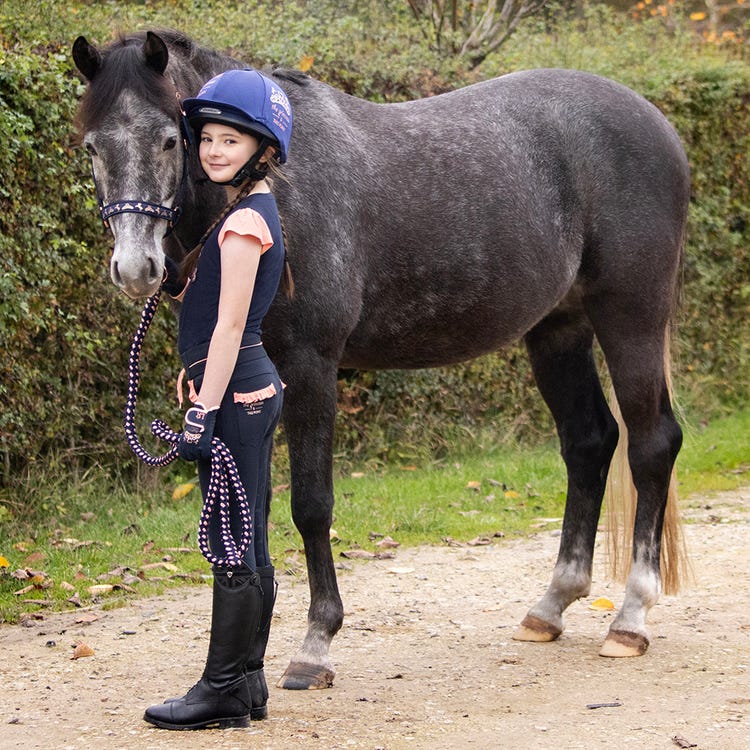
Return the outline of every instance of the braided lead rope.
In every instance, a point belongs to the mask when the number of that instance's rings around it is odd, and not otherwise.
[[[224,567],[238,567],[243,565],[243,556],[252,543],[252,516],[246,493],[241,481],[235,462],[227,446],[218,438],[214,437],[211,444],[211,471],[208,488],[204,500],[198,530],[198,543],[202,554],[212,565]],[[140,322],[131,344],[128,367],[128,383],[124,424],[126,439],[132,451],[141,461],[151,466],[166,466],[178,457],[177,446],[181,435],[173,431],[161,420],[154,420],[151,424],[151,434],[172,445],[163,456],[152,456],[141,444],[136,434],[135,413],[140,376],[139,364],[143,341],[154,316],[160,297],[160,291],[148,299],[142,312]],[[226,556],[221,558],[211,552],[208,537],[208,530],[212,519],[218,512],[220,532]],[[240,541],[236,542],[232,534],[230,509],[233,494],[240,515],[241,525]]]

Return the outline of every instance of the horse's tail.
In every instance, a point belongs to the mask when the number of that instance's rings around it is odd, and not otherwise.
[[[605,492],[607,547],[611,575],[614,580],[624,581],[630,571],[632,559],[633,532],[637,500],[637,492],[633,482],[628,460],[627,430],[613,388],[610,392],[610,409],[618,424],[620,438],[611,463]],[[663,593],[674,594],[678,592],[681,584],[690,574],[686,547],[678,505],[676,473],[673,467],[668,493],[663,527],[660,564]],[[664,363],[665,380],[671,397],[672,392],[670,342],[669,327],[665,334]]]

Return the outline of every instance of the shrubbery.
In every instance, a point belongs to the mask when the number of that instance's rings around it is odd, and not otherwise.
[[[703,45],[678,29],[638,24],[598,8],[585,19],[567,20],[547,13],[536,28],[532,23],[474,73],[465,72],[451,59],[438,59],[398,2],[333,3],[259,3],[165,2],[158,5],[71,3],[62,14],[62,3],[42,2],[33,7],[10,1],[0,13],[0,185],[0,348],[0,450],[3,458],[2,483],[11,484],[41,454],[85,455],[115,467],[127,460],[121,429],[128,343],[137,322],[140,307],[117,294],[107,275],[110,240],[98,219],[87,159],[75,144],[71,125],[81,88],[68,52],[78,32],[100,43],[108,41],[113,18],[127,31],[146,26],[174,26],[217,48],[228,48],[252,64],[313,64],[310,73],[354,94],[382,101],[429,95],[511,69],[549,65],[583,68],[615,77],[647,96],[667,114],[684,140],[693,170],[693,195],[676,353],[677,392],[690,408],[710,413],[747,404],[750,363],[750,250],[748,246],[750,95],[750,67],[733,52]],[[520,346],[461,366],[422,372],[343,373],[338,438],[340,452],[348,457],[384,459],[433,451],[491,419],[507,428],[550,431],[550,422],[536,392]],[[141,412],[164,415],[177,367],[169,315],[161,314],[149,339]]]

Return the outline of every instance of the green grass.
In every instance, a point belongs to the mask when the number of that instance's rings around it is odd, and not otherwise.
[[[739,411],[727,416],[706,422],[691,420],[683,425],[684,433],[683,447],[678,458],[678,479],[681,494],[685,496],[698,493],[708,493],[730,489],[750,484],[750,411]]]
[[[190,466],[181,466],[178,473],[157,475],[152,487],[135,492],[99,472],[74,480],[59,466],[39,470],[30,483],[24,503],[5,498],[0,506],[0,555],[8,564],[0,569],[0,621],[13,622],[37,612],[75,608],[69,601],[76,593],[81,606],[119,606],[129,598],[158,594],[169,588],[205,580],[209,568],[196,549],[195,536],[201,501],[196,487],[182,499],[173,499],[173,490],[190,482]],[[336,480],[334,554],[357,548],[378,552],[377,543],[387,535],[404,547],[419,544],[444,544],[451,540],[464,543],[482,537],[516,536],[559,527],[564,505],[565,471],[554,442],[533,447],[514,445],[487,449],[464,446],[447,459],[417,466],[404,465],[353,472]],[[686,419],[684,445],[677,468],[682,496],[734,488],[750,482],[750,412],[739,412],[704,424]],[[276,493],[272,514],[271,547],[276,566],[295,575],[304,573],[302,541],[292,524],[288,488]],[[88,588],[103,584],[117,585],[112,591],[93,596]],[[21,580],[13,575],[19,569],[41,574],[37,580]],[[26,594],[15,594],[26,586],[35,587]],[[32,525],[22,518],[36,518]]]

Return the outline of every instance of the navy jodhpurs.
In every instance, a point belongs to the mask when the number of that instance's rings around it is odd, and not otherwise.
[[[274,432],[280,418],[283,400],[282,385],[275,368],[261,343],[241,347],[237,362],[218,413],[214,434],[224,442],[234,457],[252,511],[253,543],[244,558],[247,565],[253,570],[271,565],[268,543],[267,522],[271,496],[270,469]],[[200,390],[205,364],[206,348],[203,352],[192,350],[183,355],[188,378],[192,380],[196,393]],[[221,538],[218,514],[209,523],[208,537],[211,551],[219,557],[226,554]],[[197,464],[201,489],[205,498],[210,476],[210,460],[199,460]],[[240,535],[240,516],[234,503],[230,512],[233,535],[237,540]]]

